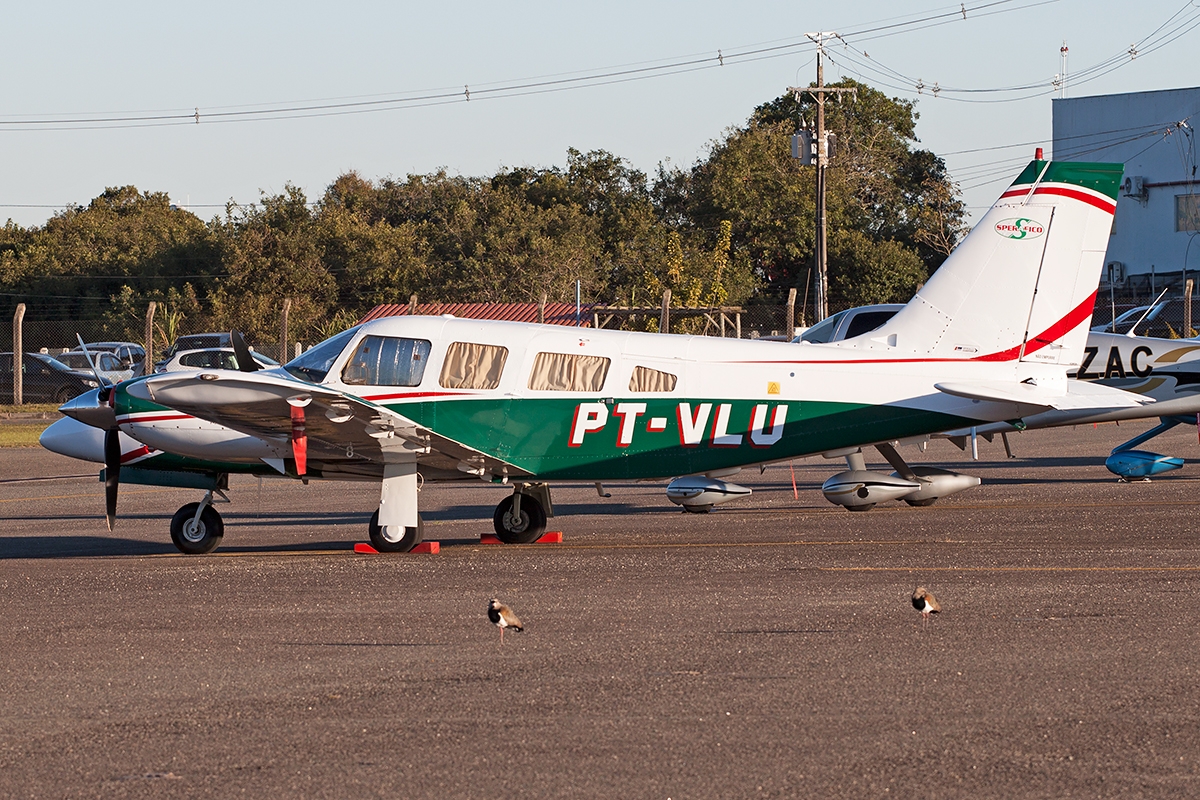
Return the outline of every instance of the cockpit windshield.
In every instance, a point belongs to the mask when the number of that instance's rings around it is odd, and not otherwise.
[[[314,383],[321,383],[326,377],[333,363],[342,352],[359,330],[359,326],[355,326],[313,347],[288,363],[283,368],[298,379]]]

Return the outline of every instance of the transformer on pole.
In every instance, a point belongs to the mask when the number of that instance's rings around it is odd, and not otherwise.
[[[816,131],[801,129],[792,138],[792,154],[802,165],[816,165],[816,232],[814,252],[815,269],[814,274],[814,322],[819,322],[828,316],[827,246],[825,196],[826,189],[825,169],[832,155],[836,137],[826,132],[824,122],[825,94],[855,93],[855,88],[828,87],[824,85],[823,64],[824,44],[827,39],[838,37],[837,33],[814,33],[805,35],[817,45],[817,78],[815,86],[806,88],[792,87],[791,91],[798,103],[804,93],[811,95],[816,103]]]

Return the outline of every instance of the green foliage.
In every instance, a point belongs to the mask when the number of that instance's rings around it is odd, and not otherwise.
[[[777,303],[808,276],[813,262],[815,193],[813,168],[798,166],[790,156],[789,135],[814,113],[811,102],[786,95],[756,108],[746,124],[723,131],[703,158],[687,169],[661,163],[652,180],[611,152],[568,150],[565,168],[508,168],[478,179],[439,172],[370,181],[351,171],[336,178],[314,204],[294,185],[251,206],[232,206],[208,223],[170,204],[166,195],[121,186],[54,216],[44,226],[25,229],[10,222],[0,229],[0,291],[29,303],[28,318],[100,319],[111,338],[140,340],[148,301],[157,301],[155,334],[164,345],[181,332],[238,328],[256,343],[278,340],[282,300],[291,298],[290,329],[317,338],[344,329],[378,303],[406,303],[410,295],[441,301],[526,301],[571,299],[578,280],[586,301],[655,305],[669,287],[675,307]],[[839,136],[837,156],[827,172],[831,302],[841,304],[903,299],[938,266],[963,232],[963,207],[939,157],[917,147],[915,105],[846,79],[858,95],[827,105],[827,127]]]

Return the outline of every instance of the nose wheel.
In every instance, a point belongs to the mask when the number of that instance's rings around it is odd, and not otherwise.
[[[372,516],[369,525],[369,536],[372,546],[380,552],[408,552],[423,541],[423,521],[418,513],[417,526],[413,527],[387,526],[379,526],[378,521],[379,514],[377,509]]]

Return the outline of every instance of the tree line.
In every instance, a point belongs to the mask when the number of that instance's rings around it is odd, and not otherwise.
[[[26,303],[28,317],[104,320],[113,337],[139,331],[148,300],[158,301],[160,319],[218,330],[238,327],[257,339],[275,336],[282,299],[290,297],[293,331],[313,338],[345,326],[378,303],[405,303],[411,294],[438,301],[524,301],[573,299],[576,280],[588,302],[653,306],[668,287],[675,305],[777,304],[795,286],[803,298],[813,262],[815,192],[813,171],[790,158],[790,134],[815,112],[810,102],[786,95],[757,107],[745,124],[730,127],[713,140],[705,156],[686,169],[662,163],[650,176],[610,152],[569,150],[565,167],[503,169],[490,177],[464,177],[445,172],[370,180],[352,172],[338,176],[314,202],[293,185],[248,206],[232,204],[208,222],[170,203],[167,194],[119,186],[28,229],[9,221],[0,231],[0,298]],[[833,307],[906,300],[943,260],[964,230],[962,203],[940,157],[918,146],[914,105],[848,79],[838,85],[857,89],[856,98],[826,106],[826,126],[838,135],[838,151],[827,179],[830,302]]]

